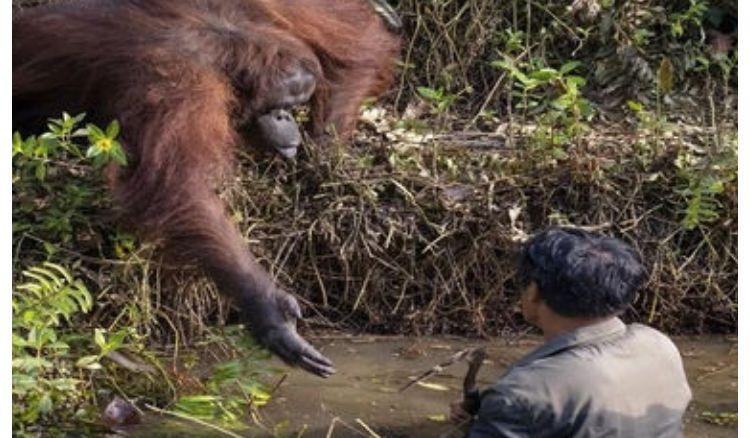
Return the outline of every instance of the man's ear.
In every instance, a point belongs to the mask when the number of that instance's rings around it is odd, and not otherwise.
[[[542,298],[540,291],[536,282],[532,280],[528,286],[529,290],[528,289],[529,297],[529,301],[535,304],[539,304],[543,301]]]

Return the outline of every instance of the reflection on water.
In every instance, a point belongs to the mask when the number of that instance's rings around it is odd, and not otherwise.
[[[539,344],[540,339],[531,337],[512,341],[478,341],[455,338],[404,338],[363,336],[318,339],[314,342],[336,363],[338,373],[326,381],[295,369],[277,390],[270,404],[261,410],[262,423],[280,436],[325,437],[351,437],[372,436],[393,437],[456,437],[462,435],[445,421],[448,403],[460,395],[466,364],[458,363],[428,379],[429,385],[414,385],[401,394],[396,390],[414,376],[438,364],[460,349],[483,345],[487,347],[488,357],[476,380],[480,386],[490,385],[508,365]],[[728,412],[737,413],[737,359],[736,338],[703,337],[691,339],[685,338],[675,340],[684,359],[694,398],[686,418],[685,436],[689,438],[708,437],[737,437],[737,426],[722,426],[711,424],[701,418]],[[198,426],[160,417],[151,417],[139,427],[131,430],[126,435],[155,437],[224,436]],[[236,432],[244,437],[269,436],[269,432],[247,431]]]

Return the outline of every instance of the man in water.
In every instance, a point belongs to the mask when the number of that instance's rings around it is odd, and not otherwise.
[[[618,317],[632,302],[647,276],[639,256],[634,249],[620,240],[572,228],[551,228],[535,236],[523,247],[518,275],[523,288],[521,303],[524,318],[543,332],[545,343],[513,365],[496,383],[481,394],[476,412],[466,412],[472,404],[462,400],[451,404],[451,419],[458,423],[470,423],[468,437],[673,437],[682,435],[682,418],[691,397],[680,354],[674,344],[662,333],[640,324],[625,325]]]

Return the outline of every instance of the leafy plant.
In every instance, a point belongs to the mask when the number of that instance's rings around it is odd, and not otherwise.
[[[720,217],[719,211],[721,207],[721,203],[717,200],[717,196],[724,192],[724,182],[716,177],[709,176],[702,178],[698,178],[689,188],[684,191],[684,194],[687,199],[687,205],[684,211],[684,217],[682,221],[683,228],[692,229],[702,224],[708,224],[713,222]]]
[[[537,165],[543,167],[550,165],[554,167],[559,160],[567,158],[566,150],[571,141],[585,130],[588,122],[593,114],[593,107],[580,91],[586,82],[584,78],[572,73],[581,64],[576,61],[567,62],[559,68],[540,66],[541,62],[521,63],[504,54],[502,59],[493,61],[492,65],[505,71],[513,80],[515,107],[523,112],[524,117],[534,117],[535,125],[531,144],[538,156]]]
[[[123,356],[110,354],[122,349],[142,350],[136,330],[128,325],[140,311],[138,303],[128,304],[105,329],[100,318],[86,316],[93,306],[93,298],[82,278],[92,279],[91,260],[101,263],[112,257],[121,261],[140,260],[137,243],[132,236],[111,229],[103,236],[99,211],[110,209],[110,199],[102,183],[102,170],[107,166],[120,166],[127,162],[125,153],[117,138],[121,128],[115,120],[104,129],[89,124],[82,128],[84,115],[71,116],[64,112],[60,119],[51,119],[44,134],[24,138],[16,132],[13,137],[13,209],[15,261],[18,285],[13,292],[13,397],[14,429],[20,436],[51,432],[74,421],[90,419],[95,413],[94,382],[99,396],[127,391],[132,387],[148,386],[154,393],[136,392],[148,398],[162,400],[162,393],[175,396],[177,392],[168,373],[152,360],[165,379],[159,382],[152,378],[121,381],[119,370],[102,359]],[[212,376],[203,383],[204,393],[185,395],[176,402],[176,410],[195,416],[236,421],[250,408],[264,404],[270,396],[259,376],[268,371],[258,365],[258,361],[271,355],[251,340],[245,330],[230,330],[226,337],[218,336],[212,341],[236,353],[231,360],[217,365]]]
[[[658,118],[652,111],[648,111],[641,102],[636,101],[632,100],[627,100],[625,103],[627,107],[636,117],[643,128],[649,129],[653,129],[658,122]]]
[[[541,114],[544,121],[552,127],[561,129],[568,136],[576,135],[582,129],[584,123],[593,115],[593,109],[587,99],[582,96],[581,89],[586,83],[585,78],[571,73],[579,66],[581,62],[573,61],[565,63],[558,69],[545,66],[541,67],[519,64],[506,54],[502,59],[496,60],[490,63],[495,67],[505,70],[514,80],[514,86],[517,91],[513,95],[519,99],[516,105],[530,114]]]
[[[12,325],[13,369],[13,408],[14,430],[21,431],[57,410],[74,412],[85,396],[80,390],[83,381],[76,377],[75,368],[71,366],[68,337],[61,332],[63,324],[79,314],[88,312],[92,307],[92,296],[82,281],[73,277],[68,269],[54,263],[46,262],[38,266],[30,267],[21,274],[27,280],[15,288],[12,295],[13,315]]]
[[[104,194],[98,169],[109,163],[125,164],[125,153],[116,139],[119,129],[114,121],[105,132],[92,125],[80,129],[84,115],[71,116],[64,112],[61,118],[50,120],[45,133],[23,139],[17,132],[13,136],[13,211],[14,247],[18,250],[13,269],[20,270],[12,295],[13,314],[12,327],[13,362],[13,429],[20,435],[38,432],[41,427],[54,427],[60,418],[76,418],[85,416],[87,403],[90,393],[85,390],[90,384],[86,374],[101,368],[99,358],[122,346],[128,331],[119,329],[106,340],[104,329],[96,329],[92,340],[73,324],[93,308],[93,298],[77,271],[82,264],[79,258],[61,255],[60,249],[80,249],[95,235],[90,215],[93,211],[108,206],[108,198]],[[81,142],[86,137],[90,143],[86,153],[82,151]],[[99,354],[88,354],[92,345],[98,345]]]
[[[456,95],[448,93],[442,88],[435,89],[426,87],[418,87],[417,90],[420,96],[426,100],[431,106],[431,112],[436,115],[446,113],[456,99]]]
[[[219,420],[231,424],[237,424],[252,408],[265,405],[270,398],[269,387],[260,380],[265,375],[279,373],[276,369],[259,366],[262,361],[270,357],[268,351],[257,344],[242,325],[227,327],[219,340],[227,344],[235,353],[236,358],[216,364],[211,375],[205,382],[203,394],[182,395],[177,402],[175,407],[178,412],[204,420]]]
[[[686,182],[687,187],[680,192],[686,201],[682,225],[686,229],[693,229],[700,226],[711,224],[721,217],[722,203],[719,197],[724,193],[727,186],[735,181],[737,177],[737,147],[735,143],[719,153],[702,157],[698,157],[689,151],[679,155],[674,164],[680,169],[682,177]]]
[[[96,167],[100,167],[112,161],[122,166],[126,165],[127,161],[121,145],[116,139],[120,129],[118,122],[114,119],[107,127],[105,132],[94,125],[88,124],[86,129],[89,141],[91,145],[88,149],[86,157],[93,159],[93,163]]]
[[[700,27],[704,17],[709,8],[709,2],[702,0],[690,0],[690,5],[688,9],[671,14],[669,18],[671,34],[676,37],[682,36],[685,32],[685,25],[690,24]]]
[[[97,211],[109,208],[109,198],[105,193],[100,173],[97,169],[110,162],[121,164],[125,162],[125,155],[121,146],[115,139],[119,129],[114,121],[105,133],[90,124],[86,129],[77,127],[83,118],[83,114],[73,117],[64,112],[61,118],[49,120],[48,132],[23,139],[18,132],[13,135],[12,157],[13,163],[13,221],[14,241],[30,236],[40,240],[66,243],[73,242],[85,245],[83,241],[90,240],[93,234],[92,217]],[[79,141],[85,138],[90,142],[85,155]]]

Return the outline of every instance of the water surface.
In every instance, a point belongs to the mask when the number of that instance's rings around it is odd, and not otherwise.
[[[403,337],[333,337],[312,340],[336,365],[339,372],[327,381],[297,370],[292,370],[276,391],[271,402],[260,411],[262,425],[279,436],[320,437],[354,437],[371,436],[392,437],[458,437],[462,434],[446,420],[448,404],[460,394],[467,363],[457,363],[428,379],[426,386],[414,385],[401,394],[397,390],[413,377],[443,361],[462,348],[485,346],[489,355],[477,378],[479,386],[491,385],[511,363],[539,345],[541,338],[533,337],[511,340],[479,341],[444,337],[407,338]],[[708,437],[712,438],[737,437],[737,426],[718,426],[705,421],[705,413],[737,413],[737,338],[725,337],[675,338],[682,354],[694,397],[685,420],[685,436],[689,438]],[[131,436],[168,437],[175,436],[226,436],[193,424],[181,425],[175,420],[151,417],[141,426],[129,432]],[[258,430],[237,432],[243,436],[271,436],[271,433]]]

